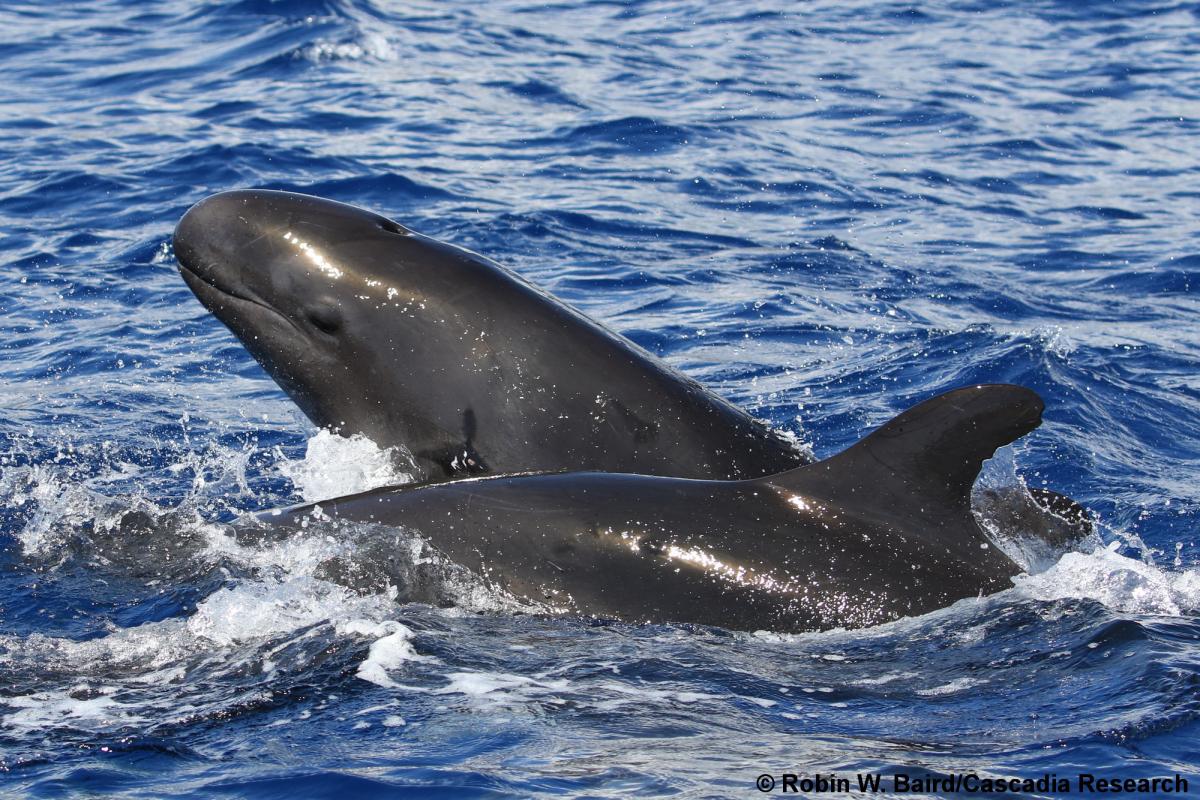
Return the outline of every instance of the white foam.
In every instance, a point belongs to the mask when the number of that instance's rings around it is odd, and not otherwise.
[[[405,626],[393,620],[373,624],[363,620],[355,620],[338,627],[339,633],[364,635],[379,637],[371,645],[366,659],[360,664],[356,674],[359,678],[386,688],[395,688],[400,685],[389,677],[388,670],[397,669],[406,662],[417,660],[433,660],[418,653],[412,643],[413,632]]]
[[[613,680],[604,680],[592,683],[588,688],[588,699],[598,710],[611,711],[626,705],[633,704],[641,706],[652,704],[662,706],[680,703],[689,705],[698,702],[720,700],[721,696],[673,688],[669,685],[630,684]]]
[[[975,679],[967,677],[961,677],[953,680],[945,684],[930,688],[917,690],[916,694],[929,697],[950,695],[959,693],[983,684],[989,682],[981,679]]]
[[[899,680],[905,680],[918,677],[920,673],[908,671],[903,671],[899,672],[891,672],[869,678],[863,678],[858,680],[852,681],[852,685],[865,686],[879,686]]]
[[[362,610],[380,610],[375,598],[364,598],[353,595],[344,588],[305,576],[298,576],[283,581],[245,582],[234,587],[220,589],[201,602],[187,622],[188,629],[194,635],[222,646],[265,638],[300,629],[327,620],[355,616]]]
[[[412,456],[402,447],[381,448],[369,439],[359,434],[344,438],[323,428],[308,440],[304,459],[296,461],[282,459],[278,466],[280,472],[290,480],[305,500],[313,502],[355,493],[382,486],[408,483],[412,481],[416,466]]]
[[[126,680],[134,682],[170,682],[178,677],[177,662],[193,650],[188,645],[184,620],[170,619],[131,628],[118,629],[106,636],[80,641],[35,633],[27,637],[0,636],[0,662],[6,666],[23,665],[40,665],[43,670],[67,671],[77,674],[85,674],[113,668],[134,675]]]
[[[1050,569],[1035,575],[1021,575],[1014,579],[1016,595],[1040,600],[1054,600],[1078,598],[1094,599],[1117,612],[1175,616],[1200,609],[1200,570],[1195,569],[1179,572],[1167,572],[1152,564],[1120,555],[1115,544],[1105,548],[1098,548],[1089,554],[1072,552],[1066,554]]]
[[[41,731],[51,727],[66,727],[85,730],[107,729],[140,722],[144,719],[131,711],[129,706],[119,702],[111,696],[116,691],[108,687],[97,690],[93,696],[80,699],[71,695],[80,693],[79,686],[69,692],[51,691],[38,692],[30,695],[7,698],[2,702],[15,710],[3,717],[3,725],[9,728]]]
[[[107,635],[81,642],[36,634],[24,637],[0,635],[0,665],[16,673],[35,671],[55,687],[0,701],[1,725],[46,730],[53,728],[106,729],[139,722],[158,724],[191,717],[210,704],[208,698],[172,691],[175,697],[169,709],[158,706],[159,693],[142,689],[134,694],[140,701],[128,706],[108,689],[79,691],[54,676],[71,679],[99,675],[119,675],[120,686],[156,687],[185,686],[191,669],[203,663],[205,670],[240,671],[257,662],[264,673],[274,671],[278,653],[303,637],[321,633],[375,639],[359,669],[360,677],[388,687],[398,686],[386,674],[410,660],[433,660],[418,653],[411,642],[412,632],[393,618],[398,608],[387,595],[359,596],[342,587],[302,574],[278,574],[258,579],[246,579],[217,591],[198,604],[195,613],[185,620],[176,618],[113,631]]]
[[[478,704],[490,706],[504,706],[521,704],[535,701],[543,703],[564,704],[564,700],[553,693],[567,691],[570,685],[566,679],[548,680],[507,673],[469,672],[452,672],[447,676],[449,683],[445,686],[436,690],[434,694],[463,694]]]

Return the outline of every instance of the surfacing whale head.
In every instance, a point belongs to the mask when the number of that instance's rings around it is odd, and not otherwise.
[[[379,215],[323,199],[280,192],[251,190],[220,193],[193,206],[177,224],[173,244],[182,276],[201,302],[234,332],[257,359],[315,423],[323,427],[364,433],[379,441],[393,439],[383,434],[396,406],[387,403],[385,382],[367,377],[384,373],[398,377],[406,362],[398,349],[413,345],[403,337],[405,320],[414,320],[416,312],[429,311],[425,292],[405,280],[405,253],[430,249],[424,241],[412,241],[409,231]],[[382,244],[387,244],[388,259],[380,258]],[[380,333],[392,332],[388,341],[380,342]],[[422,265],[429,259],[423,251],[417,257]],[[379,323],[386,316],[387,324],[382,332]]]
[[[287,192],[240,189],[206,198],[187,212],[175,230],[174,247],[183,277],[201,301],[238,336],[253,355],[318,426],[365,435],[381,446],[403,445],[414,455],[423,480],[440,480],[472,474],[587,469],[725,479],[757,477],[797,466],[807,460],[787,441],[714,394],[488,259],[411,231],[375,213],[328,200]]]

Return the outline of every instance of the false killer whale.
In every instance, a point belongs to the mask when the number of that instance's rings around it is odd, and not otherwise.
[[[913,407],[837,456],[772,476],[730,481],[587,472],[472,478],[430,485],[384,488],[330,501],[259,515],[258,523],[284,536],[317,520],[375,523],[416,532],[453,561],[468,568],[508,594],[546,610],[626,620],[704,624],[746,630],[802,631],[861,627],[931,611],[961,599],[1004,589],[1021,569],[986,537],[970,509],[970,492],[981,465],[997,449],[1039,425],[1043,403],[1033,391],[1012,385],[979,385],[952,391]]]

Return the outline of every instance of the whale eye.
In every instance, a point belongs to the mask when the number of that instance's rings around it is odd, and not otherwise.
[[[327,334],[333,334],[340,330],[342,323],[341,313],[337,306],[323,303],[309,308],[306,313],[307,318],[311,324],[321,331]]]

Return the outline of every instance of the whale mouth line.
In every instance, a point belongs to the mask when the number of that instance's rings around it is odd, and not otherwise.
[[[240,293],[221,285],[213,278],[179,260],[179,271],[185,282],[206,305],[218,299],[227,301],[231,300],[254,306],[281,320],[301,334],[305,333],[291,318],[264,301],[247,293]]]

